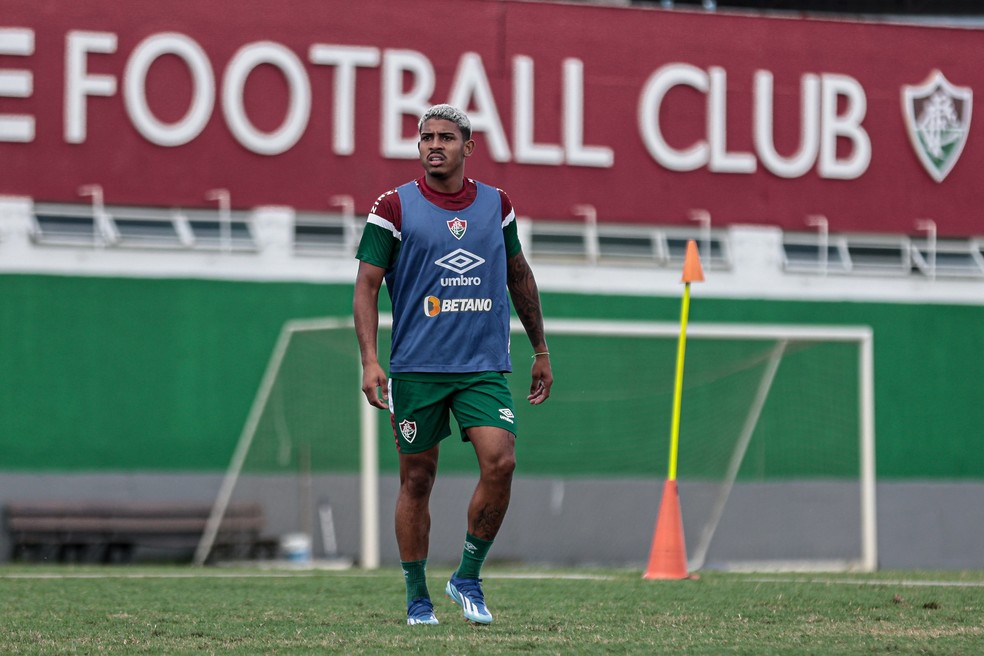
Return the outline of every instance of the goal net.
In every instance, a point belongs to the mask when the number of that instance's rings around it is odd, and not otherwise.
[[[282,327],[256,393],[193,560],[201,565],[216,555],[216,539],[227,509],[239,503],[259,503],[264,507],[269,537],[260,555],[307,561],[319,556],[342,564],[358,556],[362,565],[372,568],[378,564],[378,521],[361,521],[364,517],[378,515],[377,486],[378,411],[366,404],[361,392],[361,365],[351,317],[289,321]],[[387,356],[388,339],[380,339],[381,356]]]
[[[868,327],[690,323],[687,334],[677,474],[690,568],[873,570],[876,566],[872,334]],[[510,378],[521,428],[516,482],[522,502],[514,501],[507,524],[523,532],[497,548],[498,556],[542,562],[559,558],[560,564],[641,562],[648,552],[660,487],[666,473],[679,326],[673,323],[555,320],[546,323],[557,383],[549,403],[531,409],[522,403],[528,383],[522,327],[514,324],[514,373]],[[368,568],[379,565],[379,476],[396,476],[395,458],[378,458],[379,447],[392,448],[392,431],[386,414],[368,406],[360,391],[360,364],[351,318],[288,322],[281,333],[217,499],[210,524],[218,527],[224,507],[235,501],[264,502],[278,535],[308,535],[316,556],[349,558]],[[442,451],[441,477],[473,471],[474,456],[464,448]],[[203,563],[211,551],[207,529],[195,559]],[[381,325],[380,347],[389,345],[385,318]]]

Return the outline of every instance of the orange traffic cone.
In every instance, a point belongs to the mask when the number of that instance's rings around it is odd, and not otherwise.
[[[678,488],[676,480],[666,480],[664,487],[647,569],[643,579],[683,579],[688,578],[687,560]]]
[[[701,282],[705,281],[698,248],[695,240],[688,240],[681,280],[684,283]]]

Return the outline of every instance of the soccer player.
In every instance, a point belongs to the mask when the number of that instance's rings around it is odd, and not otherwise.
[[[360,260],[352,305],[364,372],[362,390],[372,406],[390,410],[400,465],[400,488],[396,505],[396,535],[406,584],[408,624],[437,624],[426,582],[430,522],[429,499],[436,475],[441,441],[451,434],[449,419],[452,412],[462,431],[461,440],[472,443],[481,473],[468,507],[468,523],[460,564],[444,588],[469,621],[486,624],[494,619],[486,607],[479,571],[508,509],[515,461],[516,418],[511,394],[503,374],[511,371],[509,334],[510,298],[532,344],[532,381],[527,401],[537,406],[549,397],[553,380],[537,285],[518,240],[515,213],[505,192],[464,177],[465,159],[475,151],[467,114],[449,105],[435,105],[420,117],[418,150],[425,175],[380,196],[372,208],[356,257]],[[377,358],[378,295],[384,279],[394,309],[389,380]]]

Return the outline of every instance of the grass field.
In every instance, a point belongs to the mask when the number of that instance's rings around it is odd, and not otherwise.
[[[376,572],[122,566],[0,566],[0,654],[509,654],[526,653],[547,654],[984,654],[984,572],[883,572],[873,575],[744,574],[705,572],[695,581],[644,581],[636,571],[517,569],[487,565],[484,590],[496,622],[485,627],[466,624],[456,606],[442,596],[444,569],[432,566],[429,581],[441,626],[406,626],[402,574],[394,568]]]

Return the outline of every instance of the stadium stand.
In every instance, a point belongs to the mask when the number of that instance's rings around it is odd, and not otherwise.
[[[902,16],[951,15],[981,15],[980,3],[973,0],[853,0],[849,2],[842,0],[662,0],[659,5],[665,7],[720,9],[747,9],[772,12],[823,12],[846,15],[857,14],[889,14]],[[650,5],[657,4],[653,0],[632,0],[632,5]]]

